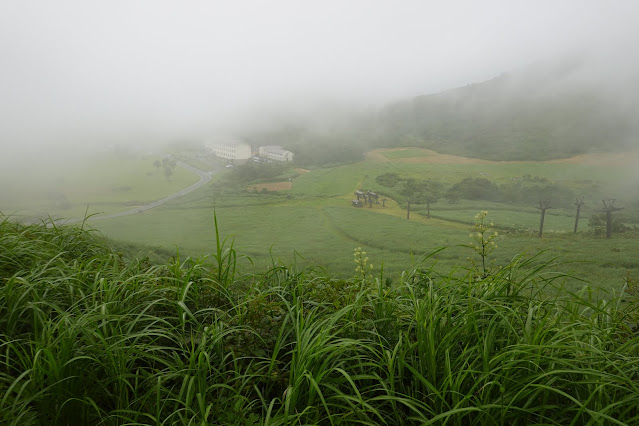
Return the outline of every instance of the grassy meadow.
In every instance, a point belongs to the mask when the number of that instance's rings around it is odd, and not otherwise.
[[[203,169],[220,168],[226,171],[215,175],[211,184],[159,207],[135,215],[88,222],[102,233],[136,253],[155,250],[165,257],[177,253],[196,256],[210,253],[214,246],[213,210],[217,212],[222,236],[233,238],[247,270],[260,271],[272,266],[273,259],[287,265],[322,268],[330,275],[349,278],[355,272],[351,254],[354,247],[364,247],[378,273],[382,268],[389,277],[420,264],[421,258],[440,248],[446,248],[428,262],[445,271],[468,266],[472,250],[467,247],[474,216],[479,210],[486,210],[500,235],[490,261],[496,267],[507,264],[517,255],[542,253],[548,260],[557,257],[556,270],[590,280],[593,285],[620,289],[628,276],[639,276],[639,263],[636,259],[637,240],[633,234],[614,235],[610,241],[589,232],[588,221],[601,204],[600,198],[617,198],[626,223],[632,226],[639,222],[639,210],[629,187],[635,184],[632,156],[593,155],[545,162],[496,162],[445,155],[419,148],[372,150],[362,162],[327,168],[287,169],[279,176],[262,180],[269,183],[292,182],[292,188],[279,191],[257,191],[251,188],[260,181],[239,186],[225,180],[229,172],[218,162],[198,156],[196,151],[188,151],[182,158]],[[30,217],[82,217],[88,204],[90,212],[116,213],[161,198],[196,181],[198,177],[177,166],[169,181],[153,163],[161,157],[140,154],[124,156],[111,153],[62,169],[50,165],[39,170],[39,178],[5,187],[3,192],[23,195],[5,198],[0,211]],[[543,239],[537,237],[540,215],[535,203],[459,199],[452,203],[443,198],[431,205],[431,218],[426,218],[426,205],[413,204],[411,220],[407,221],[405,199],[394,189],[381,186],[375,178],[388,172],[407,177],[438,180],[448,187],[466,178],[482,178],[501,185],[512,185],[514,191],[527,181],[540,186],[559,185],[585,198],[578,234],[573,234],[575,208],[573,198],[558,199],[546,213]],[[385,206],[355,208],[350,205],[355,189],[368,189],[386,194]],[[64,194],[66,205],[60,206],[46,192]],[[578,279],[570,279],[574,290],[584,284]],[[32,191],[19,192],[31,184]]]
[[[294,183],[289,191],[256,191],[229,183],[221,172],[209,185],[143,213],[73,225],[22,224],[13,217],[0,216],[0,423],[12,426],[90,424],[103,425],[200,424],[277,425],[336,424],[389,425],[601,424],[630,425],[639,423],[639,267],[636,235],[630,232],[607,239],[587,232],[587,221],[596,203],[588,199],[579,233],[573,235],[570,203],[548,210],[544,238],[536,237],[539,213],[532,205],[460,199],[452,204],[443,199],[431,206],[432,218],[426,218],[424,205],[414,205],[408,221],[403,199],[388,197],[384,206],[351,207],[354,189],[387,190],[377,185],[376,176],[392,172],[453,182],[480,174],[507,182],[547,169],[554,178],[595,188],[620,187],[609,174],[595,170],[589,174],[577,164],[487,164],[410,162],[434,155],[424,151],[421,155],[382,160],[371,155],[366,161],[332,168],[285,171],[280,178]],[[626,221],[633,224],[633,207],[629,199]],[[584,182],[585,177],[598,175],[609,180]],[[485,219],[475,216],[480,209],[489,211]]]
[[[175,167],[169,178],[164,175],[163,169],[154,166],[154,162],[162,160],[163,156],[150,154],[118,153],[109,151],[99,154],[86,154],[73,159],[53,159],[49,162],[35,162],[19,169],[6,168],[0,171],[0,178],[4,183],[0,189],[0,209],[3,213],[32,218],[34,220],[49,216],[56,218],[72,218],[83,217],[88,207],[88,213],[113,213],[129,209],[154,201],[190,185],[198,181],[198,177],[180,167]]]
[[[421,257],[441,247],[446,247],[436,258],[436,267],[445,270],[467,266],[472,251],[467,247],[474,216],[479,210],[486,210],[500,235],[492,259],[495,266],[508,264],[518,254],[543,252],[547,259],[558,257],[556,269],[591,281],[593,285],[620,289],[628,276],[639,276],[639,263],[636,259],[637,239],[631,235],[616,235],[610,240],[588,233],[588,220],[601,203],[599,199],[609,194],[623,206],[626,220],[635,223],[639,217],[630,199],[624,204],[625,188],[633,172],[630,166],[622,164],[612,170],[607,157],[580,162],[487,162],[440,155],[427,150],[412,149],[380,152],[363,162],[284,175],[282,180],[294,175],[292,189],[279,192],[261,192],[221,185],[211,185],[165,205],[138,215],[95,222],[94,226],[111,238],[190,255],[209,254],[214,247],[213,206],[217,212],[222,236],[233,237],[240,253],[251,258],[244,260],[246,268],[260,272],[271,265],[274,257],[284,264],[323,268],[334,276],[349,277],[355,272],[350,253],[354,247],[364,247],[378,272],[382,264],[386,273],[395,276],[419,263]],[[575,208],[573,198],[546,211],[543,239],[537,237],[540,213],[534,204],[463,200],[451,204],[443,198],[431,206],[431,218],[425,218],[425,205],[413,205],[411,221],[405,220],[405,205],[401,197],[388,198],[384,206],[353,208],[350,202],[356,189],[387,190],[375,182],[375,177],[390,172],[425,179],[437,179],[449,185],[468,177],[483,177],[499,183],[516,181],[524,176],[543,178],[549,183],[559,182],[585,197],[586,204],[582,209],[578,234],[573,234]],[[573,290],[584,284],[579,280],[572,280]]]
[[[124,259],[100,235],[77,226],[20,225],[0,216],[0,422],[4,425],[277,425],[336,424],[387,425],[601,424],[630,425],[639,423],[639,283],[630,279],[621,291],[609,291],[603,299],[586,288],[571,293],[552,264],[536,256],[517,257],[497,271],[486,273],[479,268],[440,274],[431,269],[410,269],[394,279],[371,273],[366,253],[360,250],[348,253],[359,269],[350,279],[336,279],[320,272],[273,265],[257,274],[247,274],[230,242],[216,238],[208,256],[194,258],[181,255],[156,266],[141,258]]]

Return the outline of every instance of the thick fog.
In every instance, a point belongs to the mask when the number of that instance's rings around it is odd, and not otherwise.
[[[607,81],[609,75],[633,79],[635,45],[639,34],[639,2],[631,1],[417,1],[187,1],[183,2],[152,0],[95,2],[61,1],[1,1],[0,6],[0,125],[1,163],[16,163],[15,157],[111,144],[138,144],[166,142],[176,138],[202,138],[248,126],[265,126],[272,119],[288,115],[321,114],[323,109],[338,115],[357,108],[370,109],[395,100],[482,81],[539,60],[577,54],[601,59],[589,78]]]

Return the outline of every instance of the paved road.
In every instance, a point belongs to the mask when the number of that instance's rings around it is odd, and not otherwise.
[[[211,173],[203,171],[181,161],[177,160],[176,164],[199,176],[200,180],[194,184],[188,187],[174,193],[168,196],[145,205],[121,212],[107,215],[95,215],[90,217],[90,221],[108,219],[141,213],[154,208],[174,199],[185,195],[189,193],[211,181]],[[81,222],[85,219],[62,219],[55,222],[56,225],[68,224]]]

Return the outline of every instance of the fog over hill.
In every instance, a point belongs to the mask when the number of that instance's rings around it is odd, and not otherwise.
[[[374,0],[302,2],[292,0],[215,2],[197,0],[181,3],[164,0],[89,2],[79,0],[0,2],[0,149],[0,168],[29,166],[37,155],[47,162],[81,151],[115,145],[152,147],[175,140],[200,140],[232,133],[253,137],[264,132],[299,135],[272,142],[282,144],[338,145],[358,150],[365,144],[422,144],[445,149],[464,149],[468,154],[512,158],[538,150],[542,143],[564,145],[562,155],[580,151],[584,145],[600,146],[609,135],[618,147],[628,143],[634,129],[625,129],[626,119],[619,117],[633,101],[613,102],[603,109],[600,94],[586,85],[577,89],[554,89],[564,76],[552,69],[541,82],[518,71],[535,62],[582,53],[597,58],[597,66],[579,67],[575,75],[596,87],[608,86],[620,93],[631,91],[628,81],[636,81],[634,45],[639,36],[639,3],[631,0],[605,1],[517,2],[502,0],[407,1]],[[440,95],[399,102],[422,94],[436,93],[499,76],[503,71],[508,73],[486,84],[477,84]],[[379,117],[379,108],[397,101]],[[490,148],[492,139],[502,148]]]
[[[577,51],[538,61],[501,73],[494,78],[435,93],[401,99],[376,109],[354,109],[334,108],[318,109],[312,117],[292,113],[281,117],[281,121],[272,121],[261,131],[245,133],[247,138],[258,143],[270,143],[276,141],[301,154],[298,161],[328,163],[357,161],[362,158],[363,152],[373,147],[419,146],[445,153],[495,160],[543,160],[568,157],[585,153],[633,151],[639,149],[639,69],[633,58],[624,57],[616,52],[589,52]]]
[[[537,62],[525,67],[504,73],[490,80],[434,94],[419,96],[387,105],[380,114],[379,143],[383,145],[414,145],[427,147],[440,151],[490,159],[513,160],[540,160],[592,152],[630,150],[638,148],[639,127],[637,121],[639,109],[639,97],[636,65],[627,61],[603,62],[603,58],[597,58],[581,55],[574,55],[557,59]]]

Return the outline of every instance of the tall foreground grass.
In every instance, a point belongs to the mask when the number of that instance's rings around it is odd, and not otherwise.
[[[234,250],[221,241],[212,257],[174,259],[166,265],[153,266],[142,260],[125,260],[105,244],[100,236],[78,227],[23,226],[4,218],[0,223],[0,424],[16,425],[305,424],[639,424],[639,345],[636,285],[630,280],[626,293],[594,298],[588,289],[572,295],[561,290],[562,276],[550,273],[551,264],[537,258],[519,258],[496,272],[485,274],[472,270],[440,276],[425,266],[406,273],[395,283],[366,275],[350,280],[334,280],[314,271],[299,271],[278,264],[261,276],[240,276]]]

